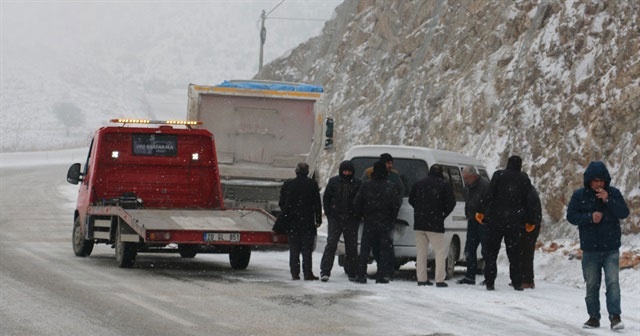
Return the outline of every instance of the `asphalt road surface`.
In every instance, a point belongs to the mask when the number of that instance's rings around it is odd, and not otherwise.
[[[337,264],[329,283],[289,280],[287,252],[254,252],[247,270],[232,270],[227,255],[199,255],[192,259],[181,259],[178,254],[139,254],[132,270],[116,267],[113,248],[104,244],[96,245],[90,257],[78,258],[72,253],[71,238],[75,187],[65,181],[67,165],[0,169],[0,335],[450,335],[572,335],[586,333],[579,327],[586,315],[583,303],[583,290],[541,282],[536,290],[521,292],[510,290],[503,275],[498,279],[496,292],[488,292],[480,286],[460,286],[451,281],[447,289],[415,286],[414,270],[402,270],[391,285],[351,284]],[[638,332],[637,304],[630,303],[630,298],[624,298],[624,309],[633,308],[627,319],[627,332]],[[314,269],[317,274],[321,255],[314,252]]]

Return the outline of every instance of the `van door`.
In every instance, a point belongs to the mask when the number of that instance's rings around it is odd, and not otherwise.
[[[445,235],[446,241],[451,241],[449,248],[449,256],[453,256],[456,261],[460,260],[464,254],[463,252],[466,241],[467,222],[465,214],[464,189],[464,183],[462,177],[460,168],[458,166],[441,164],[445,178],[450,184],[451,184],[456,201],[456,205],[453,211],[445,220]]]

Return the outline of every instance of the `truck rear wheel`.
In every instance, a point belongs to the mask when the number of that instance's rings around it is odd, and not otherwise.
[[[236,246],[232,248],[229,254],[230,265],[233,269],[237,269],[242,270],[247,268],[249,263],[251,254],[251,250],[249,246]]]
[[[184,258],[193,258],[197,255],[196,248],[194,245],[185,245],[181,244],[179,245],[178,246],[178,251],[181,257]]]
[[[116,235],[115,254],[116,260],[117,265],[121,268],[128,268],[132,267],[135,261],[136,256],[137,252],[137,248],[136,243],[122,241],[122,234],[124,229],[123,225],[119,222],[118,229]]]
[[[84,239],[84,234],[81,228],[80,217],[76,217],[74,221],[72,237],[72,242],[74,254],[79,257],[84,257],[89,256],[92,252],[94,246],[94,242],[92,240],[88,240]]]

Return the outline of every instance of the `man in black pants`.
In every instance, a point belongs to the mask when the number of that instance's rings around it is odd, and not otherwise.
[[[307,163],[302,162],[297,165],[295,172],[297,177],[284,182],[281,190],[279,204],[288,225],[288,237],[290,253],[290,268],[292,280],[300,280],[300,254],[302,254],[302,267],[304,280],[316,280],[319,278],[312,273],[312,254],[317,233],[317,229],[321,224],[322,220],[321,215],[321,202],[319,188],[315,180],[308,177],[309,171],[309,167]]]
[[[331,274],[338,242],[341,235],[344,237],[345,253],[345,262],[344,267],[350,281],[355,281],[357,269],[357,259],[358,255],[357,246],[357,236],[360,221],[355,212],[353,201],[361,187],[362,181],[354,176],[355,168],[351,161],[346,160],[341,163],[339,167],[339,174],[331,178],[327,184],[323,198],[323,203],[324,211],[328,221],[328,232],[327,241],[321,263],[321,280],[324,282],[328,281]]]
[[[489,189],[489,182],[486,178],[479,176],[475,167],[471,166],[465,166],[462,173],[465,184],[465,215],[467,218],[467,233],[465,247],[466,273],[465,277],[457,282],[459,284],[475,284],[475,278],[477,270],[477,249],[484,237],[484,228],[482,224],[477,221],[475,214],[481,211],[482,202]],[[484,245],[481,247],[484,249]]]
[[[374,164],[372,179],[364,183],[355,199],[354,204],[358,216],[363,218],[363,231],[361,241],[361,248],[358,260],[358,269],[356,283],[367,283],[367,265],[373,242],[378,244],[379,250],[378,268],[376,278],[376,283],[388,283],[393,270],[391,263],[393,252],[393,241],[392,237],[394,222],[400,208],[400,199],[397,188],[387,178],[388,173],[384,162],[378,161]]]
[[[523,291],[521,284],[520,245],[521,236],[525,229],[525,223],[529,222],[527,218],[527,198],[532,187],[530,180],[525,174],[521,172],[522,162],[520,156],[511,156],[508,160],[506,169],[497,171],[493,175],[487,197],[488,204],[484,219],[486,227],[485,238],[483,242],[485,254],[485,268],[484,272],[485,278],[485,283],[487,290],[495,290],[494,284],[497,274],[497,258],[503,237],[505,242],[507,254],[510,265],[510,277],[514,290]]]

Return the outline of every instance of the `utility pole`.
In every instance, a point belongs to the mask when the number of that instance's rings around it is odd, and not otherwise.
[[[262,68],[263,64],[263,50],[266,39],[266,30],[265,26],[266,14],[265,10],[262,10],[261,19],[260,41],[259,65],[259,72]]]

